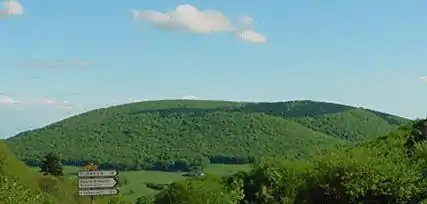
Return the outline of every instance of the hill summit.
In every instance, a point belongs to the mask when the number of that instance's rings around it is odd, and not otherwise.
[[[367,109],[325,102],[309,101],[295,101],[268,103],[246,103],[223,101],[182,100],[165,100],[161,101],[148,101],[117,106],[95,110],[57,122],[42,128],[21,133],[6,140],[13,152],[29,164],[36,165],[47,152],[55,151],[61,154],[65,164],[80,165],[88,161],[95,161],[102,164],[101,167],[125,169],[187,170],[195,165],[202,165],[206,163],[249,163],[264,157],[295,159],[310,157],[341,146],[346,146],[373,139],[378,136],[384,135],[410,120],[404,118]]]

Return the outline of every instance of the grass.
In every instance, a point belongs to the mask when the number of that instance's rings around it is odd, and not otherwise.
[[[145,182],[153,183],[158,184],[167,184],[172,182],[186,179],[187,177],[182,176],[183,173],[177,172],[148,171],[126,171],[118,173],[121,180],[126,181],[119,188],[121,194],[125,199],[129,201],[133,201],[138,197],[150,194],[158,192],[145,186]],[[250,169],[250,165],[216,164],[211,164],[203,171],[207,174],[226,175],[232,174],[239,171],[247,171]],[[72,178],[76,178],[77,173],[80,168],[73,166],[64,166],[64,174]],[[40,169],[36,167],[31,167],[32,170],[37,171]]]
[[[78,198],[76,194],[76,186],[67,180],[60,178],[56,178],[49,176],[43,176],[31,170],[27,166],[11,153],[4,142],[0,141],[0,200],[2,204],[11,203],[58,203],[77,204],[86,203],[86,198]]]

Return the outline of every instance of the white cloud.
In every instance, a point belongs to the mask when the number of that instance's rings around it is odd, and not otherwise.
[[[0,17],[15,16],[19,16],[23,15],[24,11],[24,9],[22,5],[17,1],[11,0],[7,1],[5,1],[0,3],[1,4],[3,8],[0,8]]]
[[[241,31],[236,34],[237,38],[244,41],[252,43],[265,43],[267,40],[267,38],[263,35],[254,31],[250,30],[243,30],[245,31]]]
[[[427,82],[427,76],[424,76],[420,77],[421,80],[425,82]]]
[[[56,101],[49,99],[43,99],[39,102],[42,104],[51,105],[58,103]]]
[[[15,100],[10,96],[4,95],[0,95],[0,104],[14,104],[19,103]]]
[[[185,95],[187,96],[182,96],[181,99],[190,100],[194,100],[198,99],[198,97],[191,95]]]
[[[129,98],[125,101],[132,103],[135,103],[144,101],[148,101],[145,99],[141,99]]]
[[[246,15],[241,17],[241,21],[247,26],[249,27],[253,25],[253,19],[249,16]]]
[[[187,30],[192,32],[201,33],[224,32],[231,31],[234,29],[227,17],[218,11],[212,10],[200,11],[195,7],[188,4],[177,6],[175,10],[169,12],[163,13],[155,11],[141,11],[133,10],[133,15],[135,20],[140,20],[148,22],[153,25],[171,30]]]
[[[53,106],[67,108],[72,108],[71,104],[67,101],[56,100],[50,99],[41,99],[38,104],[44,105],[48,105]]]
[[[187,31],[200,34],[203,34],[219,32],[239,32],[250,33],[251,37],[240,39],[250,42],[262,43],[266,41],[266,39],[263,35],[252,30],[253,19],[248,16],[243,16],[241,19],[245,26],[243,32],[241,28],[238,28],[231,23],[227,16],[226,16],[219,11],[213,10],[206,10],[202,11],[193,6],[188,4],[187,4],[177,6],[175,10],[167,12],[163,12],[148,10],[132,10],[134,20],[148,23],[159,28],[171,31]]]

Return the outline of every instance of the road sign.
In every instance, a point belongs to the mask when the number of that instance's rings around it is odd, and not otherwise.
[[[78,180],[79,190],[78,192],[79,196],[90,196],[91,204],[94,204],[95,200],[95,196],[111,195],[115,195],[120,192],[115,188],[118,182],[114,177],[118,175],[118,172],[114,170],[97,170],[97,166],[92,163],[90,165],[86,165],[84,171],[78,172]]]
[[[118,182],[117,181],[115,178],[83,178],[78,180],[79,187],[80,189],[87,188],[114,188]]]
[[[119,193],[120,192],[116,189],[94,189],[90,190],[79,190],[79,195],[82,196],[94,196],[111,195],[115,195]]]
[[[119,174],[118,173],[118,172],[114,170],[98,170],[96,171],[80,171],[78,174],[79,177],[113,177]]]

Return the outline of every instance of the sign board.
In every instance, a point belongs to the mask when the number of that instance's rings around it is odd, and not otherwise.
[[[115,195],[119,193],[118,189],[115,188],[118,182],[114,177],[118,175],[118,172],[114,170],[98,170],[96,165],[92,164],[88,166],[92,168],[85,167],[85,170],[78,172],[78,184],[79,188],[78,195],[83,196],[90,196],[93,204],[94,201],[94,196]]]
[[[117,181],[116,179],[111,177],[112,178],[85,178],[79,179],[78,184],[80,189],[91,188],[114,188],[118,182]]]
[[[117,189],[111,188],[113,189],[95,189],[79,190],[79,195],[82,196],[94,196],[111,195],[117,195],[119,191]]]
[[[113,177],[118,175],[118,172],[114,170],[98,170],[94,171],[81,171],[78,173],[78,177]]]

